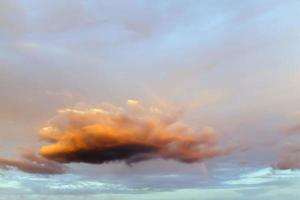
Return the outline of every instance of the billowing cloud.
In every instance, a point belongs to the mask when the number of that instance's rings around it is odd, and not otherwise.
[[[196,162],[222,155],[228,152],[219,148],[218,141],[218,137],[212,128],[206,127],[199,131],[196,131],[181,120],[182,116],[180,109],[151,107],[147,108],[143,106],[137,101],[133,100],[129,100],[126,109],[109,104],[104,104],[98,107],[94,108],[87,106],[75,109],[66,109],[60,110],[58,116],[49,121],[48,125],[40,130],[41,139],[51,143],[41,147],[40,154],[45,158],[64,163],[77,162],[94,163],[98,164],[115,161],[124,161],[128,164],[155,158],[172,159],[187,163]]]
[[[11,168],[15,168],[21,171],[29,173],[40,174],[62,174],[66,172],[66,167],[63,165],[54,161],[49,160],[44,158],[40,156],[38,156],[31,152],[24,152],[22,155],[22,160],[0,158],[0,168],[8,169]]]

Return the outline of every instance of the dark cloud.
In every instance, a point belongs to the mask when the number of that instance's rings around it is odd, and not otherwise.
[[[75,162],[96,163],[102,163],[114,161],[124,161],[127,163],[133,163],[154,158],[173,159],[187,163],[196,162],[222,155],[228,152],[219,147],[218,142],[218,138],[213,129],[207,127],[202,130],[197,132],[180,120],[180,112],[173,112],[169,110],[155,107],[146,108],[142,106],[136,101],[130,100],[128,103],[128,108],[122,108],[111,105],[106,105],[95,108],[71,109],[65,109],[60,111],[58,116],[49,122],[48,126],[41,129],[41,138],[52,143],[41,147],[40,153],[43,157],[63,163]]]
[[[66,172],[66,167],[54,161],[49,160],[30,152],[24,152],[22,155],[22,160],[0,158],[0,167],[6,169],[8,169],[12,167],[24,172],[38,174],[62,174]]]

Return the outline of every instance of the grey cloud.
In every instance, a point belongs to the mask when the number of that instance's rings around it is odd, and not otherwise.
[[[0,158],[0,166],[4,169],[16,168],[17,169],[24,172],[36,174],[62,174],[66,172],[66,168],[65,166],[60,164],[53,161],[51,161],[36,155],[30,152],[24,152],[22,155],[22,160],[10,159]]]

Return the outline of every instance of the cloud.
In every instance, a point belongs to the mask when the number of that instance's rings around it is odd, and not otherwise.
[[[299,154],[300,150],[300,146],[298,144],[294,143],[286,143],[286,144],[282,146],[277,163],[276,162],[273,166],[273,168],[285,170],[290,169],[300,169],[300,158]]]
[[[186,163],[196,162],[226,154],[228,151],[220,148],[218,144],[218,136],[212,128],[206,127],[199,132],[194,130],[182,121],[182,113],[181,109],[168,107],[160,108],[151,106],[147,108],[142,105],[137,101],[133,100],[129,100],[126,108],[119,107],[109,104],[104,104],[98,107],[94,108],[86,106],[76,109],[67,108],[59,111],[59,115],[49,121],[48,125],[40,130],[41,140],[50,142],[50,144],[42,146],[39,154],[48,159],[64,163],[77,162],[100,164],[115,161],[124,161],[129,164],[155,158],[172,159]]]
[[[284,133],[285,133],[285,142],[282,146],[280,150],[280,153],[278,157],[278,161],[273,165],[273,168],[285,170],[292,169],[300,169],[300,158],[299,154],[300,150],[300,146],[298,142],[298,134],[300,130],[300,125],[295,125],[288,128],[286,129]]]
[[[276,165],[273,166],[274,168],[283,170],[292,169],[299,169],[300,167],[300,160],[292,158],[292,156],[287,155],[283,155],[285,156],[282,156],[276,164]]]
[[[288,134],[296,134],[300,132],[300,125],[296,125],[298,126],[293,126],[293,127],[288,129],[286,132]]]
[[[66,172],[66,167],[63,165],[54,161],[49,160],[44,158],[40,156],[38,156],[31,152],[24,152],[22,155],[22,160],[8,159],[0,158],[0,168],[7,169],[11,168],[16,168],[21,171],[29,173],[40,174],[62,174]]]

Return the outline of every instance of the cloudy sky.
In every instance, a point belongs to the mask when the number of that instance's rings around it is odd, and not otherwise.
[[[298,200],[300,196],[300,66],[300,1],[296,0],[210,0],[185,0],[121,0],[84,0],[1,0],[0,8],[0,200],[14,199],[78,199],[159,200],[188,199],[218,200],[283,199]]]

